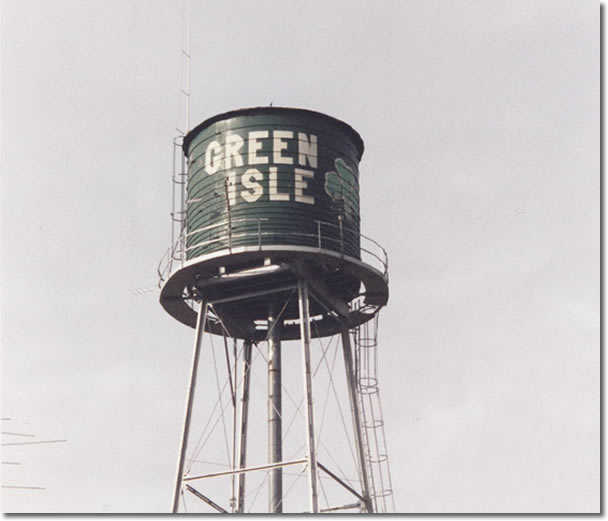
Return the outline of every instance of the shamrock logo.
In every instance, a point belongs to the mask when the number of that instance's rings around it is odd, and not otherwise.
[[[356,194],[357,187],[355,174],[342,158],[336,158],[334,162],[336,171],[329,171],[325,173],[325,183],[324,187],[326,192],[334,202],[338,203],[336,206],[343,208],[345,217],[352,220],[355,212],[354,203],[357,199]]]

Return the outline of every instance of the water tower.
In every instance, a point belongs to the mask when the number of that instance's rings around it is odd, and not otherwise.
[[[265,511],[325,512],[332,511],[388,512],[394,509],[377,379],[376,330],[378,312],[388,301],[387,257],[383,248],[360,233],[359,164],[364,148],[360,135],[346,123],[321,113],[294,108],[262,107],[232,111],[208,119],[174,142],[174,198],[172,243],[159,267],[162,306],[172,317],[196,330],[172,508],[174,513],[186,506],[185,496],[194,498],[211,511],[242,513],[252,511],[254,474],[263,474],[264,479],[255,485],[256,496],[266,488]],[[211,449],[209,457],[200,456],[204,435],[194,444],[190,435],[197,417],[195,403],[208,400],[211,390],[195,395],[197,380],[210,388],[216,379],[218,400],[212,414],[221,409],[222,419],[213,420],[223,427],[227,460],[221,468],[211,466],[214,454],[224,449]],[[259,392],[252,390],[255,367],[264,371],[265,388]],[[293,475],[298,497],[289,501],[284,478]],[[344,429],[333,428],[321,439],[321,421],[338,422],[339,417]],[[348,446],[354,461],[351,471],[338,454]],[[293,437],[303,440],[292,457],[285,453]],[[250,404],[261,394],[266,410],[252,412]],[[327,368],[327,384],[316,384],[323,362]],[[254,449],[254,438],[264,438],[267,447]],[[332,393],[337,403],[334,414],[327,404]],[[301,418],[301,427],[292,429],[290,418]],[[202,344],[215,341],[220,353]],[[222,479],[225,489],[211,484]],[[212,351],[213,361],[202,361]],[[294,399],[296,386],[302,396]]]

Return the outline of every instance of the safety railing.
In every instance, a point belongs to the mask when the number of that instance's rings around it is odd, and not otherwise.
[[[361,256],[361,260],[381,272],[384,278],[388,281],[388,256],[385,249],[374,240],[356,231],[338,224],[314,220],[315,232],[295,232],[291,229],[287,232],[277,231],[277,225],[266,218],[243,218],[224,221],[190,231],[184,230],[167,250],[161,259],[157,269],[160,287],[173,271],[182,267],[191,251],[207,249],[209,253],[226,248],[230,253],[236,248],[246,246],[249,251],[256,248],[261,251],[265,245],[282,244],[280,236],[289,237],[289,245],[300,244],[320,250],[330,250],[346,256],[354,247]],[[213,236],[196,242],[195,237],[202,235]],[[218,243],[225,243],[225,248],[214,247]]]

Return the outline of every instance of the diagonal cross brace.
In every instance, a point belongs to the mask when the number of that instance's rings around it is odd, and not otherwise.
[[[186,483],[185,488],[199,499],[200,499],[216,510],[221,513],[228,513],[228,511],[223,508],[201,493]]]
[[[294,273],[300,278],[304,280],[308,283],[309,289],[319,303],[329,311],[335,311],[339,315],[349,328],[351,324],[350,315],[350,310],[346,302],[332,294],[326,283],[321,279],[315,276],[311,268],[302,262],[296,261],[291,266]]]

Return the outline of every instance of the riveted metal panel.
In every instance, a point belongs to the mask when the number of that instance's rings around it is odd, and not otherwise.
[[[359,135],[347,124],[323,114],[307,110],[271,107],[235,111],[213,117],[193,129],[184,139],[184,149],[189,161],[187,200],[187,258],[191,259],[217,251],[243,246],[290,245],[313,247],[339,252],[360,259],[359,163],[363,150],[363,143]]]

